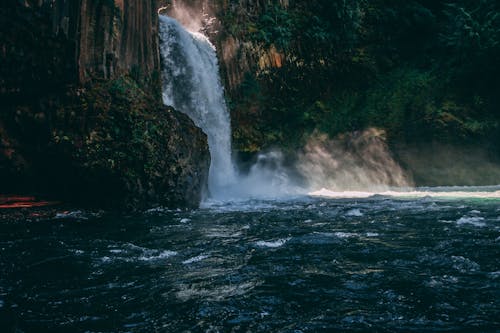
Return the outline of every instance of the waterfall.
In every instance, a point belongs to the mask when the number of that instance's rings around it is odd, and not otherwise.
[[[225,104],[223,88],[219,75],[219,68],[215,48],[204,34],[196,32],[189,32],[174,19],[169,17],[160,15],[160,48],[163,67],[162,71],[163,91],[163,102],[188,115],[207,135],[211,158],[208,183],[209,192],[212,197],[221,197],[231,185],[236,183],[236,173],[231,156],[231,129],[229,113]]]
[[[355,189],[368,189],[372,191],[387,190],[391,186],[406,187],[410,184],[404,172],[392,158],[381,131],[370,129],[332,140],[312,137],[302,152],[297,154],[295,164],[285,166],[283,154],[277,151],[258,154],[256,161],[247,174],[239,174],[233,163],[231,155],[231,127],[229,113],[224,100],[224,92],[219,75],[219,68],[215,48],[203,34],[186,30],[179,22],[172,18],[160,15],[160,48],[162,60],[163,101],[189,116],[207,135],[211,158],[208,183],[210,198],[218,200],[226,200],[256,198],[274,198],[313,192],[325,187],[335,191],[347,191]]]
[[[291,190],[290,181],[286,170],[282,165],[282,157],[280,153],[271,152],[266,154],[260,154],[258,159],[247,175],[240,175],[234,165],[231,155],[231,130],[230,117],[224,98],[224,92],[219,75],[219,68],[215,48],[203,34],[186,30],[179,22],[172,18],[160,15],[160,48],[162,63],[163,102],[188,115],[207,135],[211,159],[208,183],[210,198],[220,200],[244,199],[254,197],[274,197],[289,194]]]

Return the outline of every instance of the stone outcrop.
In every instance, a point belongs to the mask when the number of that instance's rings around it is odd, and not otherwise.
[[[209,156],[205,135],[185,116],[161,105],[157,4],[156,0],[10,0],[0,4],[0,192],[37,193],[73,202],[108,208],[121,208],[140,209],[156,205],[179,206],[195,206],[199,203],[208,170]]]
[[[3,60],[21,63],[26,56],[32,61],[31,65],[47,68],[57,82],[65,79],[71,83],[76,76],[81,83],[97,77],[108,79],[126,74],[133,75],[140,83],[157,84],[159,79],[158,31],[157,0],[42,0],[8,1],[0,7],[2,19],[2,39],[6,41],[2,51]],[[15,80],[15,75],[8,76],[2,75],[8,80]],[[58,67],[65,74],[60,73],[49,66]],[[43,56],[50,54],[51,59]]]

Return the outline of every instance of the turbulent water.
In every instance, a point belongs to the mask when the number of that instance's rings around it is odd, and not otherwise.
[[[4,332],[500,332],[500,200],[477,193],[495,193],[500,187],[454,191],[439,189],[439,195],[408,198],[379,195],[363,198],[298,197],[283,201],[208,202],[202,209],[191,211],[152,210],[134,218],[79,212],[61,213],[55,219],[3,222],[0,227],[0,326]],[[432,188],[420,193],[436,193]],[[460,191],[460,196],[446,194]]]

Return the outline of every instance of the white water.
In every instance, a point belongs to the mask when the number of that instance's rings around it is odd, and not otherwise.
[[[236,183],[236,172],[231,157],[231,130],[229,113],[225,104],[222,85],[220,81],[218,64],[214,46],[210,42],[207,37],[197,32],[189,32],[174,19],[166,16],[160,16],[161,55],[163,64],[162,76],[163,80],[163,98],[164,104],[169,105],[186,114],[207,134],[211,158],[208,184],[211,195],[217,197],[223,194],[226,188]]]
[[[340,199],[343,198],[349,198],[353,199],[358,198],[368,198],[376,195],[400,198],[423,198],[427,197],[432,198],[455,199],[500,199],[500,186],[489,186],[485,187],[437,187],[431,188],[403,189],[403,188],[384,191],[333,191],[324,188],[320,190],[311,192],[308,194],[312,196]]]
[[[376,128],[347,135],[333,140],[321,135],[313,135],[302,152],[297,154],[297,161],[292,168],[285,167],[282,154],[276,151],[260,154],[247,175],[239,175],[231,158],[231,132],[230,117],[224,99],[224,92],[219,75],[219,68],[215,48],[203,34],[186,30],[176,19],[160,15],[161,54],[163,65],[162,75],[163,81],[163,102],[186,114],[207,134],[211,157],[208,184],[210,199],[226,201],[253,198],[274,198],[308,194],[312,196],[335,198],[365,198],[377,195],[406,198],[436,197],[453,198],[500,198],[500,188],[441,188],[413,189],[411,180],[393,158],[385,142],[384,133]]]
[[[251,197],[270,198],[291,194],[306,193],[306,191],[294,185],[287,171],[283,166],[283,156],[278,152],[272,152],[265,154],[260,154],[256,163],[252,167],[247,175],[239,175],[232,161],[231,152],[231,132],[230,117],[224,99],[224,92],[219,75],[219,68],[215,49],[206,36],[200,33],[186,30],[179,22],[172,18],[160,15],[160,29],[163,89],[163,102],[186,114],[207,134],[211,160],[208,183],[210,198],[217,200],[242,199]]]

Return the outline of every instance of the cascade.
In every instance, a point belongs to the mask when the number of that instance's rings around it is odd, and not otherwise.
[[[223,87],[219,75],[219,68],[215,48],[203,34],[186,30],[179,22],[170,17],[160,15],[160,49],[162,62],[163,102],[188,115],[207,135],[211,159],[208,183],[209,195],[210,199],[223,200],[258,198],[275,198],[293,195],[314,194],[322,188],[326,188],[334,193],[353,190],[388,191],[391,186],[407,187],[411,184],[403,170],[393,159],[380,131],[371,129],[345,136],[342,140],[328,141],[321,137],[311,137],[303,152],[297,154],[295,164],[291,167],[285,167],[283,155],[279,152],[273,151],[259,154],[256,162],[245,175],[239,174],[233,162],[231,154],[231,128],[229,112],[225,103]]]
[[[169,105],[186,114],[204,131],[207,136],[211,159],[211,163],[209,172],[208,187],[212,197],[222,197],[229,187],[236,183],[236,173],[231,156],[231,129],[229,113],[226,106],[224,98],[223,87],[220,80],[218,62],[214,46],[210,42],[207,37],[200,33],[187,31],[179,22],[172,18],[160,15],[160,48],[162,63],[162,92],[164,104]]]

